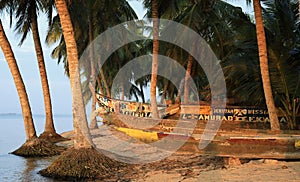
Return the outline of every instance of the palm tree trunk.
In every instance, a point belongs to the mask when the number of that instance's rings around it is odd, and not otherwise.
[[[143,103],[145,103],[145,97],[143,88],[143,84],[141,81],[139,84],[141,94],[142,102]]]
[[[124,83],[122,81],[121,90],[121,100],[123,100],[124,102],[125,96],[125,92]]]
[[[152,118],[158,118],[158,114],[156,96],[156,91],[157,79],[158,65],[158,61],[159,41],[159,30],[158,9],[158,0],[152,0],[152,8],[153,28],[153,49],[152,66],[150,91],[150,95],[151,109]]]
[[[66,46],[69,66],[70,82],[72,94],[72,107],[73,115],[74,135],[75,133],[74,142],[74,149],[86,148],[90,148],[92,147],[89,130],[88,129],[86,116],[85,109],[81,87],[81,83],[80,79],[78,61],[78,54],[76,42],[74,36],[74,32],[72,24],[68,10],[67,5],[65,0],[55,0],[56,7],[60,18],[64,37],[66,42]]]
[[[175,88],[172,84],[171,87],[170,86],[170,82],[169,81],[169,86],[167,86],[171,88],[170,89],[169,93],[168,91],[169,95],[169,99],[172,99],[170,100],[177,102],[173,99],[175,99]]]
[[[101,81],[99,76],[97,76],[96,80],[97,78],[97,83],[99,90],[101,94],[105,94],[104,93]]]
[[[164,84],[163,93],[162,91],[161,101],[159,101],[163,104],[166,99],[167,95],[167,91],[169,86],[170,80],[167,80],[167,83]]]
[[[270,81],[268,64],[267,49],[266,40],[263,22],[262,17],[262,11],[261,7],[260,0],[253,0],[254,12],[255,12],[256,28],[258,45],[259,53],[260,66],[262,78],[263,88],[264,92],[270,120],[271,130],[275,131],[279,131],[280,127],[277,114],[275,105],[272,93],[272,90]]]
[[[300,0],[298,0],[298,14],[300,20]]]
[[[105,75],[103,70],[102,67],[100,69],[99,67],[100,75],[104,84],[105,89],[106,91],[106,95],[107,97],[111,97],[111,95],[108,84],[107,83]]]
[[[184,103],[186,104],[188,103],[189,89],[189,81],[191,77],[191,73],[193,61],[193,57],[190,55],[189,54],[188,60],[186,73],[185,77],[184,90]]]
[[[184,79],[182,79],[180,83],[178,91],[177,96],[175,100],[176,105],[177,104],[181,103],[181,96],[184,84]]]
[[[46,115],[46,120],[45,124],[44,133],[52,134],[56,134],[53,121],[52,104],[51,105],[50,91],[47,76],[44,59],[43,52],[40,40],[40,35],[39,37],[37,18],[35,15],[32,19],[32,31],[35,49],[38,62],[39,70],[43,92],[44,102],[45,111]]]
[[[96,87],[92,86],[96,84],[89,83],[89,88],[92,94],[92,105],[91,107],[93,113],[96,109],[96,97],[95,88]],[[90,124],[90,128],[93,129],[97,129],[98,127],[96,118],[96,114],[95,116],[90,118],[91,119]]]
[[[36,131],[34,125],[30,106],[27,94],[23,80],[19,71],[19,69],[16,60],[9,42],[4,31],[1,20],[0,21],[0,45],[5,57],[13,77],[19,98],[21,106],[24,123],[26,135],[26,141],[29,141],[33,139],[37,138]]]
[[[93,30],[93,19],[91,14],[90,13],[89,20],[89,35],[90,49],[90,59],[91,73],[90,77],[91,81],[91,85],[90,89],[92,94],[92,98],[91,103],[92,101],[92,107],[91,105],[92,112],[96,110],[96,98],[95,87],[96,83],[95,76],[95,68],[94,63],[95,65],[94,56],[94,48],[93,43],[92,43],[94,39]],[[99,127],[98,126],[96,121],[96,117],[92,117],[90,123],[90,128],[94,129]]]

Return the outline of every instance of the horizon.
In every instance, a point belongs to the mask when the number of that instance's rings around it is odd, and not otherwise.
[[[12,112],[10,113],[0,113],[0,116],[5,116],[9,115],[18,116],[22,116],[22,113],[16,113]],[[53,114],[54,118],[56,116],[65,116],[72,117],[72,114]],[[44,114],[33,114],[33,116],[47,116]]]

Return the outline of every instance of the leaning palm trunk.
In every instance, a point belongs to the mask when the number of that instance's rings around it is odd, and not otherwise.
[[[8,64],[10,70],[12,74],[20,101],[22,112],[24,123],[26,134],[26,141],[29,141],[33,139],[37,138],[36,131],[34,125],[30,106],[27,94],[23,80],[19,71],[19,70],[14,54],[12,50],[9,42],[3,29],[1,19],[0,22],[0,45]]]
[[[17,89],[17,93],[18,93],[21,106],[24,123],[26,135],[26,142],[19,148],[13,152],[13,154],[22,156],[26,157],[49,156],[60,154],[63,150],[63,148],[57,146],[50,142],[43,140],[37,138],[36,132],[33,121],[32,116],[31,110],[27,94],[24,83],[20,74],[19,69],[9,42],[5,34],[2,23],[0,19],[0,45],[6,59],[14,80]]]
[[[272,90],[270,81],[268,64],[267,49],[265,34],[263,22],[262,17],[262,11],[261,7],[260,0],[253,0],[254,12],[255,12],[256,28],[258,45],[259,53],[260,67],[261,71],[263,88],[267,107],[269,115],[270,120],[271,130],[275,131],[279,131],[280,127],[277,114],[275,105],[272,93]]]
[[[103,70],[101,66],[99,69],[99,70],[101,78],[103,82],[106,93],[106,96],[111,97],[111,95],[108,84],[106,80],[106,78]]]
[[[100,79],[100,78],[99,74],[96,78],[96,82],[98,87],[101,94],[104,94],[104,89],[103,91],[102,83]]]
[[[40,75],[43,92],[44,102],[45,111],[46,115],[46,119],[44,131],[41,135],[40,138],[50,139],[48,140],[55,141],[61,139],[61,136],[57,134],[55,128],[54,129],[53,117],[51,100],[50,95],[50,91],[48,82],[46,69],[44,59],[43,52],[40,40],[40,36],[39,36],[37,19],[36,14],[32,19],[32,31],[35,49],[38,62],[39,71]]]
[[[153,28],[153,49],[152,66],[150,92],[151,110],[152,118],[158,118],[158,114],[156,96],[156,89],[157,81],[158,63],[159,43],[159,29],[158,10],[158,1],[156,0],[152,0],[152,8]]]

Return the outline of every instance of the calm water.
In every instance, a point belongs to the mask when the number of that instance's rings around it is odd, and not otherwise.
[[[37,172],[42,169],[48,166],[54,158],[35,158],[27,159],[13,155],[9,154],[8,153],[13,151],[22,145],[25,141],[25,134],[23,121],[21,115],[0,115],[0,182],[23,181],[21,182],[42,181],[49,182],[54,180],[40,176]],[[66,131],[72,130],[72,116],[55,116],[54,119],[56,129],[59,134]],[[34,116],[34,120],[36,129],[39,135],[43,130],[45,121],[45,116]]]

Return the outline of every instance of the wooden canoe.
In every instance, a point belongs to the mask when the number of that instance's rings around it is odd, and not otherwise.
[[[135,138],[148,143],[154,142],[160,140],[164,140],[167,142],[185,141],[184,145],[178,151],[188,153],[199,153],[205,155],[245,158],[262,158],[285,159],[300,159],[300,130],[283,130],[277,133],[270,132],[270,124],[267,120],[266,110],[252,107],[233,107],[224,109],[212,108],[208,106],[203,106],[183,105],[179,107],[178,105],[169,105],[160,107],[160,114],[161,118],[157,119],[151,118],[151,112],[149,104],[145,104],[123,101],[112,99],[99,95],[97,95],[99,103],[102,107],[108,109],[108,114],[102,115],[104,123],[114,125],[121,131]],[[208,122],[213,122],[220,112],[225,113],[225,119],[221,118],[221,126],[217,128],[216,134],[212,141],[203,150],[199,149],[199,144],[201,140],[206,140],[202,135]],[[176,119],[165,119],[165,117],[178,113],[179,108],[182,114]],[[285,128],[286,123],[281,122],[281,128]]]
[[[138,118],[121,114],[110,114],[104,116],[104,121],[113,125],[121,131],[132,137],[147,143],[155,142],[164,139],[166,143],[180,141],[184,140],[185,142],[178,152],[187,153],[196,153],[205,155],[229,157],[248,158],[261,158],[284,159],[300,159],[300,130],[289,131],[291,130],[285,130],[275,133],[269,130],[251,129],[243,128],[238,125],[231,126],[229,122],[225,121],[221,126],[213,139],[206,148],[200,150],[198,146],[205,128],[206,121],[198,121],[195,129],[189,133],[185,130],[181,129],[185,132],[180,133],[176,133],[173,129],[178,120],[164,119],[157,121],[150,118]],[[153,128],[143,128],[145,122],[147,126],[154,124]],[[187,124],[191,121],[181,121]],[[122,121],[127,121],[127,124],[122,123]],[[181,131],[177,127],[177,131]],[[109,122],[108,120],[113,120]]]

